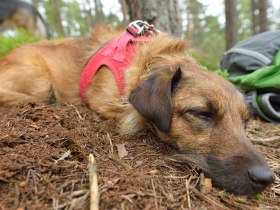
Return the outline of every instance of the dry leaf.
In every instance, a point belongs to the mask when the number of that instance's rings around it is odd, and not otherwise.
[[[156,175],[159,171],[156,169],[149,171],[148,173],[152,175]]]
[[[125,147],[124,144],[117,144],[116,147],[117,145],[118,155],[121,159],[122,158],[128,155],[128,152]]]

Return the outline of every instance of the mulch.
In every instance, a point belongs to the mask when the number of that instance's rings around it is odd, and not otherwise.
[[[177,160],[174,156],[176,149],[162,143],[149,132],[142,133],[129,137],[119,136],[117,122],[110,120],[106,120],[84,107],[76,107],[72,105],[59,106],[27,102],[13,107],[3,107],[0,111],[0,210],[9,209],[13,210],[48,209],[89,209],[89,183],[88,158],[90,153],[95,157],[99,187],[100,199],[100,209],[212,209],[280,209],[280,141],[256,144],[257,149],[263,154],[276,175],[276,181],[261,194],[254,196],[238,196],[208,185],[208,192],[203,192],[203,184],[205,180],[202,173],[193,165]],[[276,125],[255,119],[250,122],[247,129],[248,136],[254,140],[264,139],[268,140],[280,138],[280,125]]]

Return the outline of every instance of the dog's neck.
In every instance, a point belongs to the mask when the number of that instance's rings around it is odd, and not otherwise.
[[[86,103],[86,91],[94,77],[97,71],[103,66],[108,67],[112,72],[115,78],[121,97],[124,93],[124,71],[130,64],[135,54],[135,42],[147,42],[150,38],[146,36],[133,37],[129,32],[125,32],[119,37],[110,42],[101,49],[94,55],[92,57],[89,61],[82,73],[80,83],[80,95],[83,101]]]

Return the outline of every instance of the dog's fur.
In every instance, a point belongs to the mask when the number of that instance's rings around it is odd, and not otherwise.
[[[218,186],[239,194],[251,194],[262,190],[274,180],[272,179],[261,184],[252,182],[248,176],[248,169],[259,168],[272,176],[271,172],[266,163],[247,138],[244,127],[249,117],[248,111],[242,96],[233,85],[224,79],[212,73],[205,70],[186,54],[186,42],[164,34],[153,37],[148,43],[139,44],[135,58],[126,71],[125,95],[121,98],[113,75],[109,69],[103,67],[98,71],[87,92],[87,98],[90,108],[107,118],[119,119],[121,132],[125,134],[132,134],[145,129],[152,129],[161,140],[177,147],[182,158],[193,162],[203,169],[214,182]],[[6,55],[0,62],[0,104],[15,104],[27,100],[51,101],[55,99],[57,103],[81,103],[79,92],[79,82],[81,73],[89,58],[102,46],[121,33],[109,27],[101,27],[94,31],[91,37],[60,40],[61,41],[45,41],[21,47]]]
[[[35,7],[28,3],[20,0],[1,0],[0,3],[0,32],[4,32],[9,29],[13,29],[17,30],[22,28],[26,30],[35,35],[42,36],[46,38],[50,37],[49,36],[48,28],[44,20],[41,15]]]

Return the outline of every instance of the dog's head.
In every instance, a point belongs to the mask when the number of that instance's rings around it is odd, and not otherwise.
[[[178,147],[182,157],[187,160],[191,161],[204,170],[207,175],[211,178],[216,186],[226,189],[231,192],[239,194],[251,194],[262,191],[264,188],[273,182],[274,178],[273,174],[264,159],[256,150],[246,135],[245,130],[245,125],[249,118],[248,111],[242,95],[234,86],[224,79],[208,71],[204,70],[191,59],[185,55],[181,57],[175,53],[163,53],[164,55],[157,56],[145,66],[146,72],[137,82],[135,87],[130,92],[129,97],[129,101],[141,116],[151,124],[157,134],[161,139]]]

